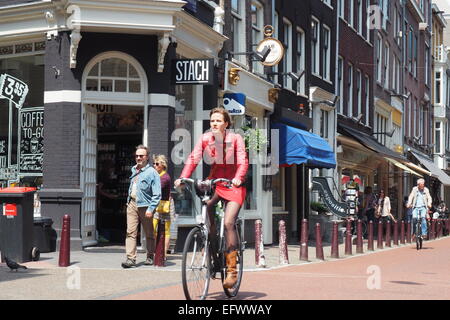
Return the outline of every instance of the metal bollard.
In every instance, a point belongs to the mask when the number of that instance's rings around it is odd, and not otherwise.
[[[331,258],[339,258],[339,249],[338,230],[338,224],[335,220],[333,223],[332,230],[332,234],[331,253]]]
[[[316,259],[325,260],[324,257],[322,242],[321,235],[320,223],[316,223],[315,229],[316,241]]]
[[[398,223],[396,220],[393,224],[394,232],[394,245],[398,246],[399,245],[398,232]]]
[[[308,221],[307,219],[303,219],[302,221],[301,232],[300,251],[300,260],[304,261],[308,261]]]
[[[406,237],[407,243],[412,243],[411,234],[411,229],[412,229],[411,227],[412,221],[411,221],[407,223],[407,230]]]
[[[347,220],[346,229],[345,248],[345,254],[348,255],[352,255],[352,242],[351,225],[351,221],[349,220]]]
[[[438,236],[439,238],[442,237],[442,219],[438,219]]]
[[[372,220],[369,221],[368,232],[368,250],[373,251],[374,251],[374,245],[373,240],[374,242],[373,233],[374,225]]]
[[[379,219],[378,226],[378,230],[377,245],[377,249],[383,249],[383,222],[380,220]]]
[[[70,264],[70,220],[71,220],[70,216],[66,214],[63,218],[63,222],[61,234],[60,246],[59,257],[59,261],[58,265],[61,267],[68,267]]]
[[[362,229],[362,221],[359,219],[358,218],[357,225],[357,238],[356,249],[356,253],[363,253],[363,246]]]
[[[400,239],[400,243],[403,244],[405,244],[405,223],[403,219],[401,222],[401,224]]]
[[[165,223],[163,219],[159,219],[158,222],[157,226],[156,241],[154,259],[154,266],[159,267],[164,267],[165,265],[164,259],[165,251]]]
[[[255,222],[255,265],[258,267],[262,267],[262,268],[266,267],[264,252],[263,236],[262,229],[262,223],[261,219],[257,219]]]
[[[280,265],[289,264],[288,255],[287,243],[286,234],[286,230],[285,221],[280,219],[279,224],[279,261]]]
[[[389,220],[387,220],[386,222],[386,226],[385,243],[386,247],[391,247],[391,224]]]

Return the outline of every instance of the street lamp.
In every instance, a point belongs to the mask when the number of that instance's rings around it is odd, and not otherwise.
[[[389,137],[392,137],[395,131],[395,128],[393,128],[393,129],[387,132],[373,132],[372,135],[379,134],[383,134]]]
[[[236,55],[248,55],[253,57],[256,58],[251,61],[257,61],[264,62],[271,51],[271,49],[267,46],[265,46],[260,52],[256,51],[246,52],[227,52],[227,60],[231,60],[232,57]]]

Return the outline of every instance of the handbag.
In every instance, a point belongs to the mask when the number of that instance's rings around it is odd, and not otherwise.
[[[170,200],[160,200],[160,201],[156,209],[156,212],[161,213],[170,213]]]

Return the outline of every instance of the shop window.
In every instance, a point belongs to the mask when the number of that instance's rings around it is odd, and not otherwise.
[[[36,44],[28,44],[4,46],[0,48],[0,74],[7,74],[19,79],[28,85],[29,91],[20,111],[6,99],[0,99],[0,186],[15,184],[26,186],[40,187],[42,183],[43,145],[43,130],[44,121],[43,117],[44,91],[44,58],[42,54],[36,54]],[[20,52],[21,56],[5,56],[9,54],[15,54]]]
[[[285,203],[284,198],[284,168],[280,168],[276,174],[272,176],[272,207],[276,210],[283,211]]]
[[[179,177],[184,167],[185,159],[188,157],[189,153],[192,149],[195,142],[192,138],[194,135],[194,119],[195,117],[192,112],[193,108],[193,86],[187,85],[179,85],[175,87],[176,92],[175,99],[176,97],[175,112],[175,129],[182,129],[187,130],[187,132],[191,138],[190,144],[188,150],[181,150],[182,153],[176,155],[177,159],[181,159],[184,161],[174,161],[173,179]],[[174,193],[174,196],[176,211],[181,217],[193,217],[194,211],[192,193],[186,188],[180,192]],[[180,141],[175,141],[175,144],[182,142]],[[184,140],[187,137],[183,137]]]

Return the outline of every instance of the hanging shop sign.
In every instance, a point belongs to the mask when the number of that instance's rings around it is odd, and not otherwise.
[[[313,189],[318,191],[324,203],[329,210],[331,212],[341,217],[346,217],[348,208],[347,203],[343,202],[338,202],[334,197],[331,191],[326,178],[322,177],[313,177]]]
[[[43,155],[43,150],[44,146],[43,142],[44,122],[44,107],[38,107],[34,108],[24,108],[19,111],[19,126],[20,148],[20,173],[28,175],[42,175]]]
[[[265,47],[271,48],[271,50],[265,60],[261,63],[266,66],[274,66],[278,64],[282,59],[284,55],[284,46],[278,39],[270,37],[274,34],[274,28],[270,25],[266,25],[264,28],[264,32],[265,38],[259,42],[256,48],[256,52],[262,52]]]
[[[214,59],[173,59],[172,62],[172,75],[171,79],[173,85],[182,84],[190,84],[194,85],[196,84],[209,85],[213,84]]]
[[[228,111],[230,115],[241,115],[245,114],[245,104],[246,98],[245,94],[241,93],[225,93],[223,96],[223,102],[224,108]]]
[[[22,81],[10,75],[6,74],[2,74],[0,77],[0,97],[5,98],[11,101],[19,109],[21,108],[24,102],[29,90],[28,85]]]

